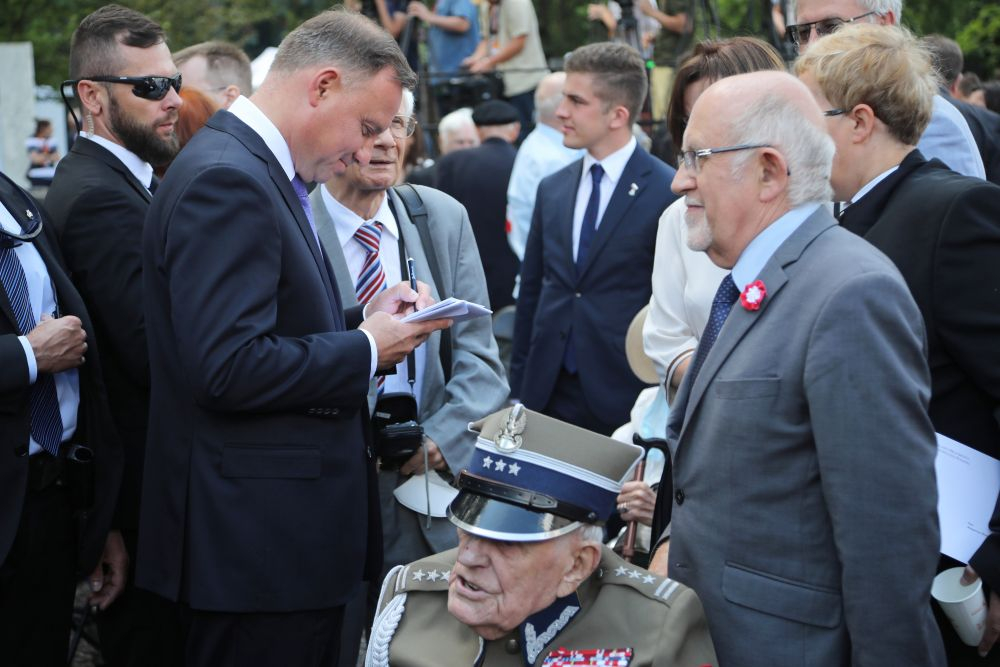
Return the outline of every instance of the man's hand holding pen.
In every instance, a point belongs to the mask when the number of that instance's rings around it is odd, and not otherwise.
[[[402,282],[381,292],[366,306],[366,318],[360,327],[368,332],[374,337],[378,353],[378,369],[390,368],[400,362],[415,348],[424,342],[433,331],[450,327],[453,321],[449,319],[438,319],[415,323],[403,323],[397,320],[416,310],[423,309],[435,303],[427,284],[416,280],[412,267],[408,266],[411,274],[409,282]],[[408,283],[415,283],[415,289]]]

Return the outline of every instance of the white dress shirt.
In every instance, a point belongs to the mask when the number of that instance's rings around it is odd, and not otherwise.
[[[147,190],[149,191],[154,173],[151,165],[126,148],[118,144],[96,134],[82,133],[83,137],[105,148],[121,161],[124,165]]]
[[[365,220],[344,206],[332,196],[326,187],[321,187],[321,196],[334,225],[352,281],[356,285],[368,253],[354,237],[355,232],[364,224],[381,223],[383,228],[378,255],[386,278],[386,285],[393,285],[403,280],[400,262],[399,247],[400,234],[397,222],[388,203],[388,196],[384,195],[380,206],[371,220]],[[385,376],[384,392],[410,392],[408,368],[406,359],[397,365],[396,374]],[[422,381],[425,366],[426,346],[422,345],[415,349],[415,373],[413,391],[419,409]]]
[[[604,171],[600,184],[600,196],[597,219],[594,230],[598,229],[615,188],[628,162],[637,146],[637,140],[632,136],[628,143],[620,149],[598,161],[588,153],[584,156],[582,173],[575,204],[573,222],[573,257],[576,262],[583,217],[593,189],[590,171],[592,164],[599,163]]]
[[[290,182],[296,175],[295,169],[289,147],[278,129],[268,117],[249,99],[241,95],[233,103],[228,110],[260,137],[276,159]],[[369,377],[374,377],[377,368],[378,352],[374,337],[366,330],[360,329],[368,339],[371,352],[370,372]]]
[[[20,262],[26,279],[30,308],[36,322],[39,322],[43,313],[55,316],[58,312],[55,293],[44,261],[33,243],[27,242],[19,244],[14,250],[16,257]],[[76,431],[80,393],[78,372],[75,368],[53,375],[63,429],[62,442],[68,441]],[[29,383],[34,384],[37,378],[37,364],[33,350],[26,336],[19,336],[27,361],[29,373]],[[0,227],[11,233],[21,233],[21,227],[5,206],[0,206]],[[34,454],[43,450],[29,435],[29,453]]]

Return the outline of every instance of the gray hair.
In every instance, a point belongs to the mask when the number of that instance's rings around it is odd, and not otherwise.
[[[556,117],[556,111],[563,97],[562,87],[555,88],[553,87],[545,88],[540,85],[536,90],[534,98],[536,117],[539,122],[552,122]],[[543,95],[548,91],[549,95]]]
[[[604,536],[604,530],[601,526],[583,523],[577,530],[580,540],[584,543],[595,543],[599,545],[603,544]]]
[[[472,119],[472,109],[468,107],[463,107],[451,112],[443,117],[438,124],[438,131],[439,135],[449,134],[458,130],[464,126],[473,126],[475,125]]]
[[[902,7],[902,0],[858,0],[859,4],[864,8],[877,14],[884,15],[890,12],[893,12],[897,25],[901,19]]]
[[[236,85],[242,94],[247,96],[253,91],[252,80],[252,70],[250,60],[244,51],[236,45],[221,41],[210,41],[196,44],[185,48],[173,55],[174,64],[179,67],[188,61],[200,56],[206,60],[206,77],[213,86],[224,88],[230,85]]]
[[[409,88],[404,88],[402,92],[402,102],[401,106],[403,115],[409,116],[413,114],[415,103],[414,93]]]
[[[372,76],[386,68],[391,68],[404,89],[415,89],[417,76],[411,69],[394,39],[376,23],[360,14],[339,9],[324,12],[306,21],[288,35],[280,44],[270,71],[280,75],[306,68],[336,64],[349,74],[356,73]]]
[[[796,102],[780,95],[758,96],[730,124],[730,141],[733,145],[744,144],[766,144],[781,152],[787,163],[789,174],[787,197],[791,207],[815,201],[830,201],[833,194],[830,182],[835,145],[826,131],[813,123],[804,115]],[[734,173],[740,173],[753,155],[752,151],[743,151],[733,161]]]

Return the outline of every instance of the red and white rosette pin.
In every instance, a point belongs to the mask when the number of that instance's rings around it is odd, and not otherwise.
[[[764,284],[761,280],[756,280],[746,286],[740,296],[741,305],[748,311],[757,311],[768,293]]]

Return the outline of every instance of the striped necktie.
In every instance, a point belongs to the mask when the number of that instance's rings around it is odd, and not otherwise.
[[[362,246],[366,253],[365,259],[355,286],[357,300],[359,304],[367,304],[380,292],[386,288],[386,277],[380,258],[379,250],[382,233],[382,224],[378,222],[362,224],[355,232],[354,239]],[[384,375],[377,375],[376,380],[379,394],[383,392],[385,380]]]
[[[39,373],[29,395],[30,428],[31,436],[45,451],[55,456],[58,452],[63,433],[63,427],[53,375],[48,373]],[[0,246],[0,283],[5,291],[22,335],[26,334],[36,327],[36,322],[30,307],[27,283],[23,268],[13,248]]]

